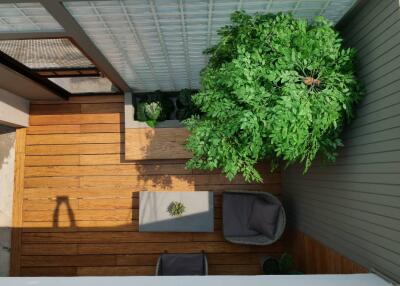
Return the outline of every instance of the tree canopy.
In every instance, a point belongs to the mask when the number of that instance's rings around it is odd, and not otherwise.
[[[329,22],[322,17],[318,17],[311,23],[301,19],[295,19],[291,14],[258,14],[251,16],[243,12],[236,12],[231,16],[232,24],[219,29],[220,40],[215,46],[205,51],[209,56],[209,62],[201,75],[201,91],[192,98],[204,115],[186,119],[186,125],[191,132],[186,147],[193,153],[193,157],[188,163],[189,168],[209,170],[221,168],[228,178],[232,179],[238,174],[242,174],[247,181],[263,181],[254,165],[258,162],[269,158],[275,166],[282,161],[287,165],[297,162],[302,162],[307,171],[318,153],[328,160],[335,160],[338,147],[342,145],[340,134],[347,120],[351,118],[354,103],[358,101],[361,93],[355,74],[354,62],[355,50],[343,47],[341,38]]]

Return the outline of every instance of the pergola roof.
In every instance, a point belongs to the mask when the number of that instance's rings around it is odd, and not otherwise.
[[[134,90],[143,91],[163,90],[168,91],[186,88],[199,88],[199,73],[208,60],[202,53],[204,49],[214,44],[218,39],[217,30],[230,22],[229,16],[233,11],[243,9],[249,13],[262,12],[267,13],[288,12],[292,13],[297,17],[312,19],[318,15],[323,15],[336,24],[357,0],[238,0],[132,0],[110,1],[70,1],[60,1],[69,14],[80,26],[83,31],[111,64],[115,72]],[[6,32],[18,31],[23,32],[47,31],[52,32],[65,30],[64,20],[45,10],[48,0],[37,0],[41,3],[28,3],[0,4],[0,13],[1,31]],[[15,19],[18,12],[19,23],[11,23],[11,18]],[[96,64],[96,54],[93,58]],[[111,71],[103,71],[107,74]]]

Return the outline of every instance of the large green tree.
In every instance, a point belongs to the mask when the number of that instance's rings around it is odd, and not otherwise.
[[[193,157],[188,163],[188,167],[207,170],[221,168],[229,179],[233,179],[237,174],[242,174],[247,181],[262,181],[261,177],[255,168],[256,163],[267,158],[275,164],[284,160],[286,165],[296,162],[302,162],[307,170],[318,153],[330,161],[335,159],[338,147],[342,145],[339,137],[345,123],[351,116],[354,103],[360,98],[359,86],[355,76],[354,65],[355,50],[343,48],[340,36],[326,19],[318,17],[310,24],[305,20],[294,19],[290,14],[267,15],[263,14],[249,15],[243,12],[236,12],[231,16],[232,24],[219,30],[220,40],[216,45],[205,52],[209,55],[209,62],[201,76],[201,91],[192,99],[205,115],[186,120],[186,124],[191,133],[186,146],[193,153]]]

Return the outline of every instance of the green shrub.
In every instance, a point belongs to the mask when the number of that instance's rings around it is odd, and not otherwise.
[[[328,160],[334,160],[337,154],[337,148],[343,144],[339,137],[347,119],[351,118],[354,103],[360,99],[360,93],[353,62],[355,50],[342,48],[342,41],[329,22],[321,17],[316,18],[312,24],[308,24],[306,20],[298,20],[287,14],[269,15],[258,14],[252,17],[243,12],[235,12],[231,17],[233,24],[219,29],[220,41],[206,52],[210,57],[209,63],[201,75],[201,91],[192,99],[205,115],[186,120],[186,124],[191,133],[186,146],[193,153],[193,157],[188,163],[188,167],[209,170],[221,168],[230,180],[241,172],[247,181],[263,181],[255,166],[256,162],[269,158],[275,166],[283,160],[286,166],[296,162],[303,162],[306,172],[318,153]]]
[[[177,111],[176,116],[178,120],[184,120],[191,117],[191,116],[200,114],[199,108],[195,105],[192,98],[197,92],[196,90],[186,89],[184,89],[180,91],[180,92],[177,99]]]
[[[154,92],[145,94],[147,95],[142,95],[142,97],[137,105],[136,117],[138,121],[146,122],[150,126],[154,128],[156,126],[157,122],[169,119],[170,115],[174,109],[174,104],[169,98],[158,91]]]
[[[159,102],[152,102],[150,103],[145,103],[144,111],[147,118],[147,121],[146,121],[151,127],[155,127],[155,126],[161,115],[162,111],[161,103]]]

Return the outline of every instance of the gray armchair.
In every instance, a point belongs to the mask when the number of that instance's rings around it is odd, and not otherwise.
[[[258,191],[225,191],[222,195],[223,229],[224,238],[232,243],[254,245],[268,245],[273,243],[281,237],[284,231],[286,223],[286,217],[284,209],[280,201],[270,193]]]
[[[208,275],[208,263],[206,255],[204,253],[184,254],[175,254],[163,253],[159,258],[157,262],[156,271],[156,276],[162,276],[197,275]]]

